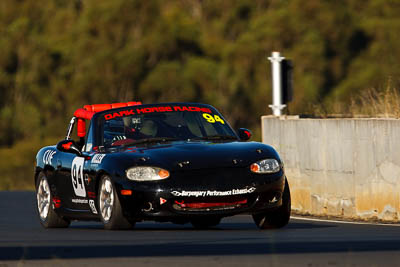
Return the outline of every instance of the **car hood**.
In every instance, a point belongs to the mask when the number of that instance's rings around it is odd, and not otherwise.
[[[256,142],[220,142],[216,143],[210,142],[192,142],[180,141],[178,142],[171,142],[160,144],[132,146],[124,148],[120,148],[111,153],[113,158],[124,162],[131,165],[146,165],[163,167],[170,170],[186,168],[195,169],[229,167],[241,167],[248,166],[252,163],[258,160],[268,158],[274,158],[280,161],[279,156],[273,148],[264,144]]]

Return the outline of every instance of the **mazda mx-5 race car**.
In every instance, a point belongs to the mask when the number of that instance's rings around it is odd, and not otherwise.
[[[35,178],[38,216],[41,224],[47,228],[58,227],[68,227],[72,220],[95,220],[103,222],[105,229],[127,229],[133,227],[136,222],[147,220],[178,223],[191,223],[196,228],[207,228],[219,224],[221,218],[243,213],[252,215],[257,226],[262,229],[283,227],[289,222],[291,206],[289,186],[285,176],[283,164],[277,152],[270,146],[256,142],[244,142],[251,138],[251,131],[241,128],[235,133],[221,114],[211,105],[188,103],[171,103],[143,105],[139,102],[87,105],[76,111],[70,122],[65,139],[56,145],[42,148],[38,153],[36,159]],[[75,141],[72,138],[75,123],[77,129]]]

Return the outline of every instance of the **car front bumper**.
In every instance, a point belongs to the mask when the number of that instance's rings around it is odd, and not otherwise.
[[[224,172],[224,175],[213,172],[207,176],[203,173],[172,176],[164,181],[154,182],[136,182],[125,180],[115,183],[124,215],[129,219],[138,221],[147,220],[184,222],[188,221],[192,218],[200,216],[210,216],[225,217],[243,213],[259,213],[276,208],[282,205],[282,194],[284,189],[285,177],[283,170],[274,174],[254,174],[237,170],[230,173]],[[131,195],[122,195],[120,190],[130,190]]]

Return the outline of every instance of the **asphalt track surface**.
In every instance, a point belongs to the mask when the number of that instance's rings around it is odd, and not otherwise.
[[[73,222],[68,229],[45,229],[41,227],[36,216],[34,201],[35,197],[33,192],[0,192],[0,267],[13,266],[186,266],[303,266],[400,266],[400,227],[395,226],[350,224],[292,219],[288,226],[282,229],[263,231],[257,229],[250,216],[237,216],[224,219],[219,226],[209,230],[194,230],[190,224],[180,225],[146,222],[137,224],[135,229],[127,231],[105,231],[99,222]]]

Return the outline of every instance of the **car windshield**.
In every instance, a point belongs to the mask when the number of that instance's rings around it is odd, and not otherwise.
[[[122,146],[142,143],[161,142],[176,140],[237,140],[236,135],[228,124],[219,113],[212,109],[208,108],[193,106],[189,107],[175,106],[158,106],[146,108],[134,108],[117,112],[111,112],[105,115],[103,121],[103,143],[104,147],[109,147]]]

